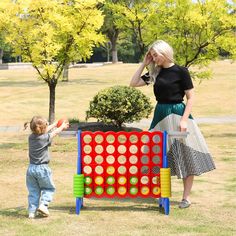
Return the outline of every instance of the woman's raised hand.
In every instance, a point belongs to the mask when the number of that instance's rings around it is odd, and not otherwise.
[[[143,61],[146,67],[147,66],[153,61],[153,59],[149,51],[145,54],[144,61]]]

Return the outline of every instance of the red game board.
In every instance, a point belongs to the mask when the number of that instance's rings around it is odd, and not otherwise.
[[[82,132],[81,139],[81,148],[82,174],[84,174],[85,188],[84,193],[84,197],[88,198],[91,197],[105,197],[110,198],[117,197],[121,198],[128,197],[149,197],[160,198],[160,168],[162,168],[163,142],[163,133],[161,132],[106,132],[89,132]]]

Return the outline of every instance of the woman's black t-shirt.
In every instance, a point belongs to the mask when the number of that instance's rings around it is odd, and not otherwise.
[[[153,87],[155,96],[158,103],[179,103],[183,101],[183,97],[185,96],[185,90],[193,89],[193,85],[188,69],[184,67],[175,64],[175,65],[172,66],[168,68],[162,68],[160,72],[156,78],[156,80]],[[150,78],[149,73],[147,73],[140,77],[145,81],[146,84],[150,84]]]

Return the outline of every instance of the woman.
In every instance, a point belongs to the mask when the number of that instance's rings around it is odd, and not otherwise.
[[[158,40],[152,44],[146,54],[143,62],[138,69],[131,80],[130,85],[132,87],[137,87],[147,85],[153,83],[154,94],[158,103],[155,108],[154,115],[150,128],[151,131],[158,130],[165,131],[188,131],[188,135],[185,139],[173,138],[168,138],[168,144],[167,153],[169,165],[171,169],[171,175],[177,175],[178,178],[182,178],[184,188],[182,200],[179,205],[180,208],[186,208],[190,206],[191,202],[189,198],[190,193],[193,183],[194,175],[198,175],[215,169],[215,165],[208,150],[206,143],[199,129],[190,113],[192,109],[194,97],[194,92],[193,85],[188,69],[174,63],[172,47],[164,41]],[[146,66],[149,72],[143,75],[141,74]],[[183,99],[186,95],[186,106],[183,102]]]

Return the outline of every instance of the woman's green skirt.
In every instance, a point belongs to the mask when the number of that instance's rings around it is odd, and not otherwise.
[[[207,145],[203,136],[192,116],[190,114],[188,121],[187,132],[189,133],[186,138],[178,138],[169,136],[168,139],[167,149],[168,163],[171,170],[171,175],[175,175],[179,178],[185,178],[191,175],[201,175],[201,174],[215,169],[215,165],[213,160],[209,152]],[[154,131],[157,130],[170,132],[175,131],[180,131],[180,121],[185,109],[185,103],[179,103],[177,104],[157,104],[156,109],[155,107],[154,117],[150,127],[150,131]]]

